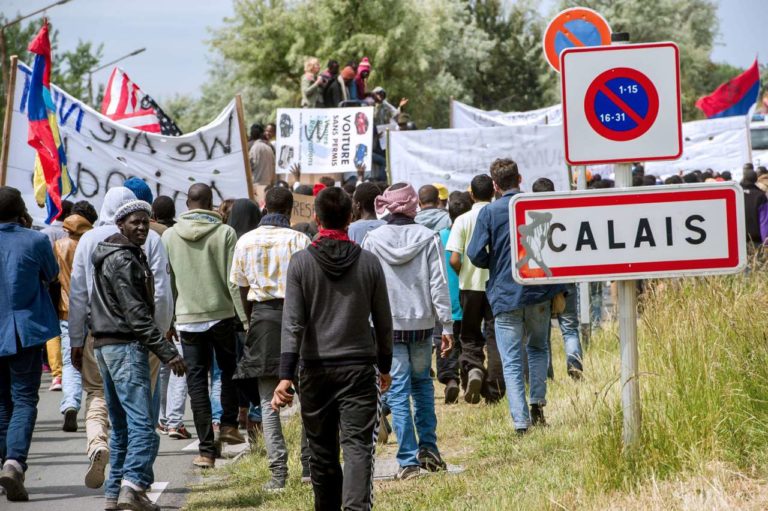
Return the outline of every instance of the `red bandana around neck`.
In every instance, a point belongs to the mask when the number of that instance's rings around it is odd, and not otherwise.
[[[328,229],[323,228],[319,228],[317,238],[313,244],[317,244],[320,240],[325,238],[334,240],[351,242],[351,241],[346,230]]]

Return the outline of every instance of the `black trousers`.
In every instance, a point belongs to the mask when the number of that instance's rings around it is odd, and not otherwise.
[[[472,369],[480,369],[484,375],[484,381],[481,394],[488,402],[495,402],[503,398],[505,393],[505,383],[503,377],[503,368],[496,343],[493,313],[485,292],[481,291],[461,290],[460,295],[460,300],[463,311],[460,337],[461,341],[461,354],[459,358],[462,373],[467,374]],[[486,365],[486,349],[488,358]]]
[[[208,377],[214,354],[221,371],[221,400],[222,410],[221,425],[238,428],[238,392],[232,378],[236,368],[236,344],[234,324],[235,318],[229,318],[221,321],[208,330],[200,333],[180,332],[183,348],[183,356],[188,368],[187,377],[188,390],[195,426],[199,440],[199,453],[211,458],[215,458],[214,433],[212,427],[212,416],[209,392]]]
[[[258,388],[254,389],[255,393],[254,396],[256,400],[255,401],[251,401],[246,393],[238,385],[238,400],[239,408],[250,408],[251,405],[258,407],[260,406],[260,398],[258,394]],[[236,357],[238,364],[242,357],[245,344],[245,332],[240,331],[236,331]]]
[[[372,505],[373,479],[375,444],[380,418],[380,394],[378,384],[378,372],[374,365],[353,365],[319,368],[302,368],[299,373],[301,411],[310,451],[310,469],[315,499],[315,511],[334,511],[342,509],[346,511],[369,510]],[[344,468],[343,473],[339,461],[340,447],[343,451]]]
[[[448,357],[441,358],[442,331],[442,325],[436,326],[433,337],[436,357],[437,378],[439,382],[445,385],[452,380],[461,381],[463,386],[466,387],[466,373],[460,370],[459,358],[461,351],[461,345],[460,336],[462,320],[453,322],[454,347]]]

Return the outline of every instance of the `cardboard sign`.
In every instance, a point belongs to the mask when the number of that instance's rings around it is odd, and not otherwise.
[[[291,217],[291,225],[295,225],[300,223],[309,222],[314,219],[314,205],[315,197],[311,196],[295,194],[293,196],[294,200],[293,209]]]

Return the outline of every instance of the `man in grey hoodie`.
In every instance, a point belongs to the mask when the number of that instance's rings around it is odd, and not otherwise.
[[[451,222],[449,214],[447,210],[441,207],[439,195],[439,190],[433,185],[424,185],[419,189],[418,198],[420,211],[415,216],[415,223],[420,224],[438,233],[442,230],[451,227]]]
[[[392,186],[376,199],[377,214],[389,213],[388,224],[368,233],[361,246],[379,258],[385,274],[393,321],[393,342],[392,385],[387,401],[391,409],[399,446],[397,456],[400,467],[396,478],[403,480],[418,476],[421,468],[432,471],[446,468],[437,448],[436,428],[437,422],[434,407],[434,388],[430,374],[432,351],[432,335],[435,321],[439,320],[443,326],[441,356],[446,357],[453,345],[453,321],[442,245],[438,234],[415,222],[417,197],[414,189],[408,184],[399,183]],[[411,411],[411,397],[414,401],[415,419]]]

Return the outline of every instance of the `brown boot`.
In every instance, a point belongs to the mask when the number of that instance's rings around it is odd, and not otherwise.
[[[236,427],[231,426],[227,426],[221,425],[219,438],[221,442],[224,442],[232,445],[245,443],[245,439]]]
[[[215,459],[202,455],[198,455],[192,462],[194,466],[206,469],[209,468],[214,468],[215,464]]]
[[[248,420],[248,415],[249,407],[240,407],[238,415],[238,423],[239,429],[246,429]]]

